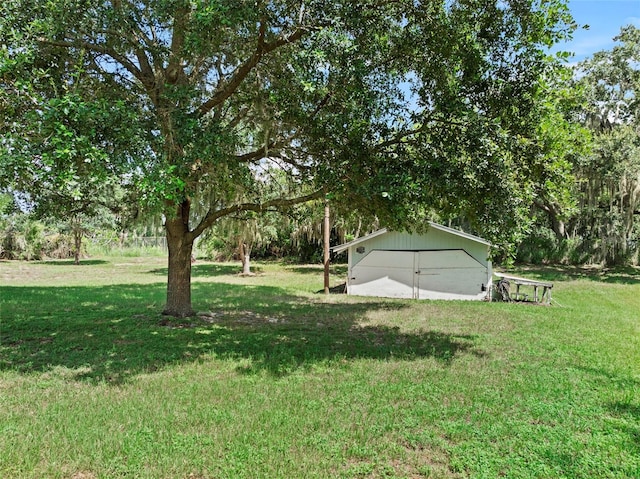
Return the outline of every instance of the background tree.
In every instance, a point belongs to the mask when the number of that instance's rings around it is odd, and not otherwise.
[[[559,87],[550,92],[549,99],[556,104],[556,112],[564,121],[553,120],[554,114],[548,116],[550,122],[542,123],[544,139],[550,155],[558,160],[549,162],[548,173],[573,178],[574,186],[570,191],[563,189],[557,194],[556,186],[562,182],[550,181],[551,190],[542,191],[536,196],[535,204],[539,213],[537,226],[520,248],[519,259],[523,261],[547,262],[597,263],[616,265],[637,261],[640,205],[640,154],[637,93],[639,85],[640,29],[628,25],[615,39],[618,43],[612,50],[599,52],[577,65],[573,81],[563,80]]]
[[[583,239],[585,249],[591,252],[591,260],[608,264],[622,264],[632,260],[638,249],[640,238],[640,163],[640,53],[640,29],[627,25],[614,40],[619,43],[609,51],[599,52],[579,65],[580,81],[587,95],[587,107],[584,114],[584,121],[593,133],[593,149],[576,166],[579,188],[579,214],[575,218],[573,225],[573,234]]]
[[[145,202],[165,211],[169,259],[166,313],[179,316],[192,314],[190,280],[193,241],[224,216],[289,207],[333,192],[334,202],[378,217],[386,225],[399,228],[418,223],[424,211],[436,210],[467,217],[470,224],[489,238],[508,247],[529,222],[528,208],[538,183],[537,169],[531,167],[537,128],[544,114],[537,106],[544,90],[540,80],[551,66],[545,49],[571,31],[572,22],[562,1],[504,0],[466,0],[417,2],[413,0],[318,1],[166,0],[59,1],[9,0],[2,4],[0,25],[5,64],[25,55],[35,65],[56,57],[69,58],[100,87],[80,93],[84,101],[124,104],[146,132],[135,136],[145,144],[133,156],[128,145],[119,151],[129,167],[128,181],[136,181]],[[261,178],[257,171],[267,163],[286,173],[295,187],[274,198],[248,198],[237,193]],[[65,62],[60,69],[43,67],[57,85],[70,71]],[[23,69],[21,78],[40,91],[40,83],[30,81],[34,70]],[[123,131],[115,129],[109,140],[122,139]],[[37,104],[49,99],[39,93],[33,96]],[[12,106],[19,95],[10,93]],[[11,147],[4,154],[15,156]]]
[[[111,122],[117,119],[118,123],[126,121],[126,115],[117,116],[116,108],[124,109],[124,105],[102,104],[98,102],[88,103],[73,95],[66,94],[61,98],[53,99],[47,103],[46,108],[34,114],[41,115],[40,124],[42,128],[26,137],[24,145],[13,144],[34,159],[31,163],[20,163],[31,167],[28,171],[21,171],[18,177],[28,181],[30,185],[17,186],[30,192],[30,199],[34,205],[34,214],[38,217],[55,217],[67,220],[74,238],[75,251],[74,256],[76,264],[79,264],[82,244],[86,221],[110,214],[109,206],[117,205],[120,179],[118,167],[111,163],[113,158],[101,139],[102,132],[113,127]],[[35,155],[30,148],[39,138],[42,146]]]
[[[122,162],[128,161],[121,153],[128,146],[136,144],[137,133],[130,126],[136,123],[124,102],[116,98],[109,98],[109,92],[97,93],[107,86],[97,81],[83,70],[84,52],[77,58],[64,54],[34,60],[30,55],[34,52],[22,50],[12,56],[5,48],[0,63],[0,82],[4,88],[4,95],[0,96],[0,113],[5,131],[4,140],[0,145],[0,156],[3,168],[0,177],[14,189],[26,193],[31,215],[36,218],[58,218],[67,222],[74,238],[74,259],[79,263],[86,221],[109,215],[111,209],[119,210],[123,195],[121,175],[125,172]],[[38,67],[40,62],[48,63],[47,70]]]

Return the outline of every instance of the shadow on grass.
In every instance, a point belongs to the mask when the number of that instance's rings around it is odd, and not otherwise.
[[[620,421],[616,423],[616,427],[629,436],[629,440],[631,441],[637,452],[640,452],[640,406],[636,404],[632,404],[624,402],[617,402],[609,404],[608,408],[612,415]]]
[[[236,275],[242,272],[242,268],[240,264],[215,263],[199,264],[197,263],[192,265],[192,277],[210,277],[217,276]],[[165,277],[169,274],[167,267],[150,270],[149,273],[150,273]],[[258,267],[252,266],[252,271],[258,273],[262,270]]]
[[[283,268],[287,271],[299,274],[311,274],[315,276],[323,275],[324,265],[288,265]],[[333,275],[343,276],[347,274],[347,265],[341,264],[335,265],[330,265],[330,274]]]
[[[640,387],[640,380],[626,376],[622,376],[614,372],[608,371],[604,369],[582,366],[575,366],[575,369],[588,373],[598,380],[602,385],[610,385],[614,384],[620,387],[625,387],[628,385],[634,388]]]
[[[611,403],[609,408],[614,415],[621,416],[628,416],[637,422],[640,422],[640,405],[637,405],[624,402]]]
[[[602,268],[594,266],[530,266],[520,265],[515,270],[515,274],[551,282],[567,281],[572,280],[589,280],[606,283],[629,284],[640,284],[640,268],[636,267]]]
[[[193,297],[202,301],[195,306],[213,312],[208,316],[175,320],[158,315],[164,300],[165,284],[149,285],[119,285],[103,287],[1,287],[0,294],[5,299],[0,334],[0,370],[11,370],[23,373],[44,372],[58,369],[79,380],[119,384],[140,373],[149,372],[212,355],[219,359],[241,361],[240,372],[250,374],[264,372],[279,376],[329,361],[346,361],[358,358],[382,360],[432,358],[446,364],[459,354],[483,355],[473,347],[473,337],[429,331],[403,332],[397,327],[362,325],[360,321],[372,310],[398,310],[403,304],[384,302],[365,302],[333,304],[293,296],[276,287],[217,284],[194,284]]]
[[[46,265],[63,266],[76,266],[101,265],[108,264],[109,262],[105,260],[93,259],[81,259],[79,265],[76,265],[74,259],[66,259],[62,260],[55,260],[37,261],[34,263]]]

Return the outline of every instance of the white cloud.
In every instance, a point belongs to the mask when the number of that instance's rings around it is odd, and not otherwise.
[[[608,49],[614,45],[613,37],[617,34],[618,33],[608,34],[590,35],[582,38],[576,35],[577,38],[567,46],[578,56],[589,55],[595,52]]]
[[[587,32],[580,32],[574,36],[572,41],[558,44],[552,48],[551,52],[564,51],[569,52],[574,54],[570,61],[576,63],[583,60],[598,51],[610,50],[614,45],[613,37],[617,34],[603,34],[593,35]]]

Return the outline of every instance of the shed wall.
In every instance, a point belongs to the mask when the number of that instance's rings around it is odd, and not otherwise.
[[[432,250],[444,250],[463,249],[471,256],[481,264],[485,266],[488,262],[488,246],[469,239],[451,234],[432,227],[428,229],[427,233],[422,235],[403,232],[389,232],[383,235],[375,237],[358,245],[364,247],[365,251],[362,253],[357,253],[357,247],[350,248],[350,268],[356,265],[372,250],[409,251]]]

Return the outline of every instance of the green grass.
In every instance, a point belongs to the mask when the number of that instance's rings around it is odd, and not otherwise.
[[[195,263],[193,287],[194,308],[208,314],[179,321],[161,317],[167,260],[158,257],[89,259],[77,267],[66,261],[28,263],[0,261],[0,478],[300,478],[640,478],[640,270],[634,269],[606,272],[583,269],[535,269],[517,273],[554,281],[554,306],[469,302],[417,302],[316,294],[322,287],[321,267],[256,263],[257,277],[238,277],[238,264]],[[335,282],[340,282],[346,270],[342,265],[333,270]]]

